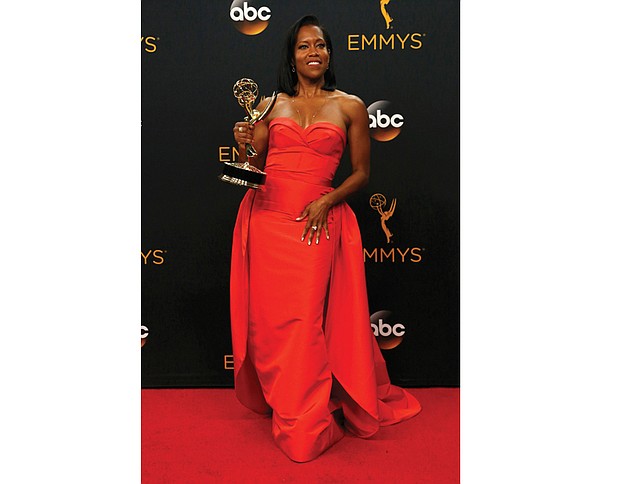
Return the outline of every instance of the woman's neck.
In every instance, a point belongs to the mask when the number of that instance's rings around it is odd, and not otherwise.
[[[296,92],[295,97],[312,98],[316,96],[323,96],[322,88],[324,85],[324,80],[320,79],[315,83],[299,80],[296,88]]]

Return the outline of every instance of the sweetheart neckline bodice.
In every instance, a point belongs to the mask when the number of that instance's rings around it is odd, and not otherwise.
[[[336,124],[328,121],[319,121],[312,123],[305,127],[303,127],[298,123],[291,118],[283,116],[279,116],[272,119],[270,122],[269,127],[273,123],[277,121],[286,120],[297,127],[304,132],[317,125],[326,124],[331,126],[337,129],[343,133],[345,133],[345,130]]]

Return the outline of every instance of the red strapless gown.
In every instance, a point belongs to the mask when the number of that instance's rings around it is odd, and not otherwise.
[[[389,425],[416,415],[421,409],[419,402],[410,394],[390,383],[385,364],[370,326],[361,240],[355,215],[345,202],[332,207],[328,219],[330,239],[321,234],[320,244],[301,242],[301,234],[306,221],[295,221],[309,202],[332,190],[331,183],[346,143],[345,131],[333,124],[320,121],[304,129],[291,119],[280,117],[270,122],[269,149],[265,169],[268,174],[264,190],[249,190],[241,203],[234,231],[231,272],[231,313],[236,393],[242,404],[259,413],[272,413],[272,432],[276,443],[290,459],[300,462],[312,460],[344,435],[342,424],[356,436],[368,437],[376,433],[380,425]]]

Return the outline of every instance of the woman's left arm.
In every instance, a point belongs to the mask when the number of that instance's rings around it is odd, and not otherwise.
[[[348,141],[352,172],[336,189],[309,204],[297,220],[302,220],[307,217],[306,224],[302,233],[302,242],[310,231],[309,245],[315,238],[315,243],[319,244],[319,237],[322,229],[329,240],[329,233],[327,223],[327,216],[330,208],[362,188],[368,183],[370,172],[370,149],[369,120],[368,113],[364,104],[360,99],[354,96],[349,96],[349,98],[343,101],[343,111],[348,121]]]

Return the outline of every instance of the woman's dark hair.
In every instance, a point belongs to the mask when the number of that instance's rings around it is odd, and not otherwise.
[[[296,94],[295,87],[298,81],[297,73],[291,71],[291,65],[294,61],[296,41],[298,33],[301,27],[310,25],[319,27],[323,34],[330,57],[329,69],[325,72],[324,77],[325,82],[322,89],[328,91],[334,91],[336,87],[336,80],[334,70],[334,57],[331,39],[330,35],[320,23],[317,17],[312,15],[308,15],[301,18],[292,25],[287,32],[285,44],[283,48],[280,62],[278,70],[278,77],[277,82],[278,90],[292,96]]]

